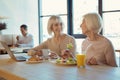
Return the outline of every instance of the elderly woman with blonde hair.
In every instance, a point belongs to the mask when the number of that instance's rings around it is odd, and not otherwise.
[[[50,49],[51,52],[52,50],[52,52],[57,54],[57,55],[61,56],[62,52],[67,49],[67,44],[71,43],[73,47],[70,49],[70,50],[73,56],[75,53],[76,49],[76,45],[74,37],[71,36],[67,34],[63,33],[63,27],[64,25],[61,18],[58,16],[53,15],[53,16],[50,17],[48,21],[48,27],[47,25],[48,34],[52,36],[52,37],[47,39],[47,40],[43,42],[39,45],[33,48],[32,49],[32,50],[39,51],[42,49]]]
[[[115,67],[117,66],[115,56],[114,48],[110,40],[100,34],[101,28],[102,30],[103,22],[102,24],[102,19],[99,14],[95,13],[87,13],[89,14],[85,14],[83,17],[83,20],[81,25],[80,26],[82,30],[82,33],[87,36],[85,40],[83,41],[82,46],[82,51],[85,51],[86,55],[86,60],[85,60],[88,65],[107,65]]]

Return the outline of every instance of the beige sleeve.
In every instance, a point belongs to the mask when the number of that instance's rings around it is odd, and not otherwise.
[[[105,50],[105,55],[107,64],[115,67],[117,66],[115,57],[115,53],[114,48],[111,42],[108,44],[107,45],[107,46]]]
[[[48,40],[45,41],[37,46],[31,49],[34,50],[39,51],[39,50],[47,48],[47,46]]]

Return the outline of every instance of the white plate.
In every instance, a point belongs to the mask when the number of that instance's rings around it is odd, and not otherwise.
[[[29,61],[27,58],[26,63],[29,64],[41,63],[43,62],[43,60],[37,61]]]
[[[75,63],[58,63],[55,61],[50,61],[53,63],[58,65],[67,66],[73,66],[77,64]]]
[[[58,65],[69,66],[73,66],[77,64],[75,63],[69,63],[71,64],[65,63],[55,63]]]

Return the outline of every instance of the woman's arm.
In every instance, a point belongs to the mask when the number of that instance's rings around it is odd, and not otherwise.
[[[110,41],[105,50],[105,55],[107,64],[111,66],[117,67],[117,65],[115,57],[115,52],[113,46],[111,42]]]

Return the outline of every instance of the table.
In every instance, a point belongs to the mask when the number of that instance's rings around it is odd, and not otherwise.
[[[1,76],[7,79],[8,80],[120,80],[120,68],[118,67],[102,66],[87,66],[84,68],[79,69],[75,66],[62,66],[46,61],[42,63],[34,64],[26,64],[26,62],[17,62],[11,59],[10,58],[7,54],[5,55],[0,55],[0,76]],[[20,55],[19,53],[18,55]]]

